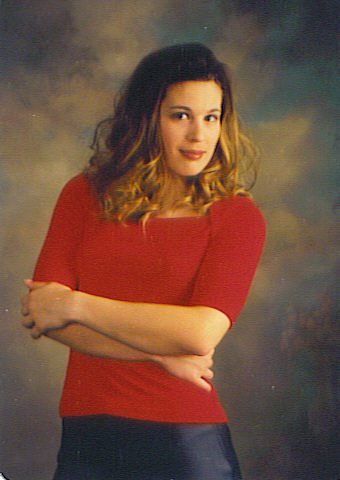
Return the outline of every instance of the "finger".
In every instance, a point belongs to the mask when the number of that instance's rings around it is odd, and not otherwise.
[[[34,339],[39,339],[43,334],[42,330],[41,332],[40,330],[35,324],[31,330],[31,337]]]
[[[198,382],[197,383],[198,386],[204,390],[211,393],[212,387],[204,378],[200,378]]]
[[[206,366],[210,369],[213,365],[214,362],[213,361],[211,357],[210,359],[208,359]]]
[[[213,370],[209,369],[203,376],[203,378],[208,379],[206,380],[210,380],[214,377],[214,373]]]
[[[22,316],[28,316],[29,314],[29,309],[25,306],[24,305],[21,309],[21,312]]]
[[[21,304],[21,313],[23,316],[27,316],[29,313],[28,303],[27,300],[22,299]]]
[[[23,317],[21,322],[24,327],[27,328],[31,328],[33,327],[35,322],[34,321],[29,315]]]
[[[28,295],[26,295],[22,297],[21,298],[20,302],[22,306],[26,305],[26,304],[28,300]]]
[[[212,359],[212,358],[215,353],[215,348],[213,348],[209,353],[207,356],[208,356],[208,358]]]
[[[22,315],[26,316],[29,312],[29,295],[25,295],[21,300],[21,311]]]

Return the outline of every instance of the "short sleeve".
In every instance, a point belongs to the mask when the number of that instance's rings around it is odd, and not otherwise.
[[[44,243],[37,261],[33,278],[38,281],[52,281],[61,283],[68,286],[74,290],[77,286],[76,259],[78,250],[82,237],[85,217],[90,205],[90,199],[89,190],[87,182],[83,176],[80,175],[70,180],[65,186],[61,192],[55,206],[51,221]]]
[[[217,202],[212,206],[210,214],[211,220],[211,237],[204,257],[198,272],[189,304],[194,305],[208,306],[219,310],[226,314],[232,323],[233,323],[244,305],[256,268],[259,261],[265,238],[265,224],[263,216],[251,199],[241,196],[237,196],[231,199],[227,199]]]

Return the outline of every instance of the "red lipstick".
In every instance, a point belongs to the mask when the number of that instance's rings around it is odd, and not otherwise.
[[[206,151],[200,150],[194,150],[180,149],[181,154],[185,156],[187,158],[191,160],[196,160],[200,159],[205,152]]]

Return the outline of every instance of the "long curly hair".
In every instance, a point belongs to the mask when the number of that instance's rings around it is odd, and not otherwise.
[[[96,129],[92,146],[94,153],[84,173],[94,188],[101,205],[104,218],[122,222],[129,220],[142,220],[143,224],[150,216],[154,216],[161,211],[164,200],[169,177],[164,158],[164,153],[159,128],[160,107],[169,86],[176,83],[193,80],[213,80],[222,88],[221,134],[213,156],[207,166],[196,176],[186,178],[186,192],[177,205],[188,205],[198,214],[204,215],[214,202],[223,198],[241,193],[247,195],[247,188],[241,176],[250,169],[255,173],[252,177],[254,183],[256,175],[253,167],[256,150],[251,141],[241,132],[233,100],[230,80],[225,65],[218,61],[210,49],[200,44],[192,43],[167,47],[151,53],[141,61],[120,93],[117,97],[113,116],[100,122]]]

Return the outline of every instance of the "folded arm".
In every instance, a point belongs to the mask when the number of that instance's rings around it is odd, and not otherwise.
[[[70,323],[64,327],[47,331],[44,335],[49,338],[54,340],[80,353],[96,357],[126,361],[148,361],[155,362],[158,357],[129,347],[89,328],[75,323]]]
[[[200,388],[209,392],[212,388],[209,382],[213,377],[213,372],[211,368],[213,364],[213,350],[205,356],[186,355],[176,356],[170,356],[154,355],[137,350],[112,339],[84,326],[77,324],[69,324],[63,328],[51,330],[46,333],[46,336],[67,346],[80,353],[102,358],[125,361],[146,362],[150,362],[159,366],[172,375],[183,380],[188,381]]]
[[[32,337],[38,337],[50,330],[62,327],[70,323],[80,324],[130,347],[150,354],[161,355],[198,355],[205,356],[218,344],[230,325],[228,318],[221,311],[208,307],[182,306],[118,301],[74,291],[63,285],[53,282],[49,283],[26,281],[30,292],[25,298],[23,303],[24,325],[32,328]]]

